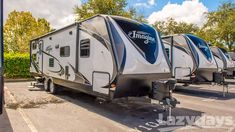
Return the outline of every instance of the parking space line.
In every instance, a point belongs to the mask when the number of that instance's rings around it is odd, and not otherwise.
[[[210,97],[206,99],[201,100],[203,101],[208,102],[213,102],[217,100],[219,98],[217,97]]]
[[[19,108],[15,109],[18,111],[27,125],[31,131],[32,132],[38,132],[38,131],[32,122],[24,111],[23,109]],[[7,87],[4,87],[6,93],[9,97],[11,101],[12,100],[14,103],[18,103],[17,102],[15,98],[11,93]]]

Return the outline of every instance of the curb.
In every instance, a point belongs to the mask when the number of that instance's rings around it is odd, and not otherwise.
[[[36,79],[30,78],[26,78],[24,79],[4,79],[4,82],[23,82],[34,81]]]

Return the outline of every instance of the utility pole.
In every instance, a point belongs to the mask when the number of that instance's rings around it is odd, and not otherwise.
[[[3,111],[4,95],[4,84],[3,69],[3,0],[0,0],[0,113],[1,115]]]

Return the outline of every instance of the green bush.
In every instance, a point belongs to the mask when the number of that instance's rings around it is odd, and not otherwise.
[[[4,76],[7,78],[27,78],[31,77],[30,72],[30,55],[27,53],[7,53],[5,54],[4,55]]]

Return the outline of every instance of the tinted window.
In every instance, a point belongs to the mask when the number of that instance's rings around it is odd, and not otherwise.
[[[38,46],[40,56],[42,53],[43,43],[42,39],[40,42],[39,40]]]
[[[53,58],[49,58],[49,67],[54,67],[54,59]]]
[[[34,40],[32,43],[32,48],[33,50],[37,48],[37,45]]]
[[[119,25],[126,35],[132,42],[135,47],[145,56],[146,60],[153,64],[154,63],[155,63],[157,56],[157,52],[158,48],[157,44],[157,35],[155,29],[145,24],[136,22],[131,20],[118,17],[113,17],[113,18],[116,22]]]
[[[207,59],[207,60],[211,61],[212,59],[212,55],[209,47],[205,41],[199,38],[192,35],[187,35],[194,44],[196,46],[197,46],[200,51],[204,54]]]
[[[80,43],[80,56],[83,57],[89,57],[90,55],[90,40],[88,39],[83,39],[85,40],[81,40]]]
[[[97,16],[97,17],[92,18],[85,21],[81,23],[81,28],[83,28],[94,33],[98,35],[109,42],[110,42],[108,33],[105,21],[103,17],[101,17]]]
[[[70,47],[68,46],[64,46],[66,47],[61,47],[60,50],[60,56],[63,57],[69,57],[70,55]]]
[[[165,48],[165,50],[167,54],[168,58],[170,58],[170,52],[169,48]]]
[[[35,62],[37,59],[37,55],[36,54],[32,54],[32,60]]]

